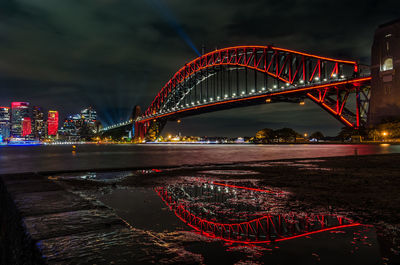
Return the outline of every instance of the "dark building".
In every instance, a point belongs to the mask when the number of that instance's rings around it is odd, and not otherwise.
[[[32,133],[35,139],[40,139],[44,138],[46,134],[45,131],[44,113],[41,107],[35,106],[32,109]]]
[[[76,141],[80,140],[79,133],[80,128],[82,127],[83,121],[83,120],[79,114],[75,115],[72,115],[65,119],[63,124],[59,131],[59,133],[61,137],[61,139],[68,141]]]
[[[400,119],[400,19],[379,26],[375,33],[371,56],[371,73],[372,77],[371,86],[371,96],[368,121],[369,125],[375,125],[380,123],[386,119]]]
[[[11,137],[16,138],[20,138],[22,135],[22,125],[24,118],[30,118],[29,115],[29,103],[27,102],[12,102],[11,107]]]

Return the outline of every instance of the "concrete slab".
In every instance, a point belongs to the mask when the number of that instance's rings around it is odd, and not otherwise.
[[[28,193],[19,193],[14,195],[14,201],[18,209],[23,217],[39,215],[53,214],[54,213],[68,212],[96,208],[91,203],[85,200],[78,196],[66,191],[62,190],[56,191],[51,191]]]
[[[109,228],[115,225],[125,226],[125,223],[115,215],[114,211],[107,209],[92,209],[88,210],[84,210],[36,216],[28,217],[23,220],[27,229],[32,238],[37,241],[54,237],[57,237],[103,229]]]
[[[146,264],[158,264],[163,258],[167,261],[175,257],[176,253],[168,252],[166,247],[161,245],[159,241],[148,234],[138,230],[120,227],[117,229],[114,227],[110,229],[53,238],[40,241],[36,244],[40,249],[48,264]]]

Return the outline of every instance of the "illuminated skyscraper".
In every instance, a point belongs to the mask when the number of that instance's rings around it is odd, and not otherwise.
[[[35,106],[34,106],[32,110],[32,132],[33,136],[37,139],[42,139],[44,136],[45,138],[45,131],[44,114],[41,107]]]
[[[26,137],[30,135],[31,135],[32,131],[32,126],[31,128],[32,123],[31,118],[27,117],[24,117],[22,123],[22,137]]]
[[[29,118],[29,103],[27,102],[12,102],[11,107],[11,137],[18,138],[22,136],[22,123],[24,118]]]
[[[49,136],[53,136],[57,135],[58,129],[58,111],[49,111],[48,114],[47,127],[47,131]]]
[[[97,119],[97,112],[91,107],[88,108],[81,111],[81,116],[85,121],[86,123],[94,126],[95,123]]]
[[[10,137],[10,108],[8,107],[0,107],[0,134],[2,139],[4,139]]]

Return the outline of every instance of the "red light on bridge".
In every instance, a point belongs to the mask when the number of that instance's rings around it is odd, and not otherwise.
[[[282,191],[277,191],[265,190],[254,188],[247,187],[234,185],[227,184],[223,183],[213,182],[211,183],[218,186],[223,186],[232,188],[241,189],[249,190],[254,191],[269,193],[282,193]]]

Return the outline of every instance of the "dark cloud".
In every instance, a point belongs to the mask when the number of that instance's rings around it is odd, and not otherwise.
[[[62,115],[75,112],[89,104],[98,109],[101,118],[106,124],[128,117],[131,108],[136,104],[146,107],[164,84],[182,65],[196,57],[196,53],[187,43],[193,42],[199,50],[204,43],[207,50],[233,45],[250,44],[263,45],[273,43],[278,46],[334,57],[360,60],[364,63],[369,63],[370,48],[374,31],[378,24],[397,18],[400,5],[398,1],[383,0],[329,1],[283,0],[279,1],[241,0],[194,0],[190,1],[172,0],[142,0],[134,1],[112,0],[66,0],[62,1],[46,0],[37,1],[21,0],[0,1],[0,106],[15,100],[25,100],[44,107],[60,109]],[[190,133],[202,132],[200,124],[212,124],[207,130],[216,134],[251,134],[255,128],[282,126],[292,126],[298,128],[319,128],[333,134],[342,126],[310,103],[307,108],[293,114],[289,104],[262,106],[204,115],[188,119],[187,127]],[[236,124],[249,124],[238,129]]]

